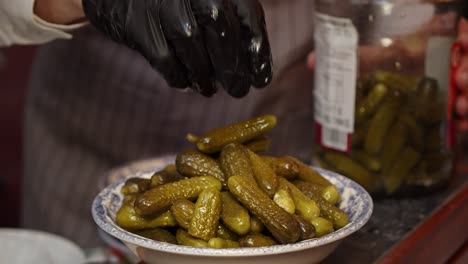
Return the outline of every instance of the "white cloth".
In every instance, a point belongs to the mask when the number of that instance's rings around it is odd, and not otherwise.
[[[73,36],[69,32],[82,26],[87,23],[80,23],[69,25],[58,25],[47,22],[35,15],[34,14],[33,9],[35,0],[0,0],[0,47],[9,46],[16,44],[40,44],[48,42],[55,39],[69,39]]]

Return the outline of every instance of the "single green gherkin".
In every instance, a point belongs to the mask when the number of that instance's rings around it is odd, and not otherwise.
[[[243,144],[232,143],[225,146],[220,153],[219,160],[221,168],[227,180],[232,176],[240,175],[249,179],[254,180],[254,174],[252,166],[247,149]]]
[[[320,184],[326,186],[331,185],[331,183],[319,173],[306,164],[296,158],[289,156],[286,157],[294,162],[295,162],[298,167],[299,171],[298,178],[304,181]]]
[[[218,152],[225,146],[231,143],[244,143],[263,135],[275,127],[277,122],[276,116],[271,115],[262,116],[214,129],[199,137],[192,134],[187,135],[187,140],[192,143],[195,143],[198,149],[203,153],[212,154]]]
[[[125,195],[133,194],[137,194],[145,191],[149,189],[152,182],[148,179],[138,178],[129,178],[124,184],[124,185],[121,189],[121,193]]]
[[[278,244],[275,240],[268,236],[264,235],[260,233],[252,233],[248,235],[243,237],[239,240],[239,243],[241,247],[264,247],[273,246]]]
[[[329,164],[334,167],[337,171],[350,178],[354,180],[361,185],[367,190],[371,192],[375,190],[376,184],[376,179],[371,172],[361,165],[349,157],[343,154],[331,151],[327,151],[324,155],[324,160]]]
[[[312,200],[307,197],[302,191],[297,188],[294,184],[283,178],[279,178],[280,188],[289,190],[289,191],[294,202],[295,208],[296,213],[310,222],[311,219],[320,215],[320,209],[316,203]]]
[[[241,236],[246,235],[250,230],[250,215],[247,209],[242,205],[228,192],[222,192],[221,195],[222,205],[222,209],[220,217],[225,226],[229,228],[232,231]]]
[[[389,169],[398,158],[398,156],[401,151],[407,143],[408,139],[408,132],[407,128],[401,121],[397,121],[391,128],[383,149],[382,159],[383,161],[384,171]]]
[[[351,157],[355,160],[362,164],[364,166],[369,170],[375,172],[379,172],[382,168],[382,163],[379,158],[370,155],[363,151],[358,150],[354,150],[352,151],[351,152]]]
[[[296,161],[293,160],[287,157],[260,156],[273,170],[276,174],[277,176],[282,177],[283,177],[289,180],[293,180],[298,177],[300,171],[299,166]]]
[[[396,98],[391,98],[380,106],[376,113],[373,117],[370,124],[364,144],[365,151],[369,154],[374,155],[381,151],[390,128],[398,116],[398,112],[401,105],[400,99]]]
[[[249,150],[247,150],[250,160],[252,167],[253,173],[256,181],[259,187],[272,198],[275,194],[278,188],[279,184],[279,180],[273,169],[257,154]]]
[[[213,188],[221,190],[221,182],[212,176],[200,177],[196,177],[185,179],[175,182],[168,183],[149,190],[138,197],[135,202],[135,209],[139,216],[150,216],[161,212],[170,208],[173,202],[179,199],[192,199],[198,197],[199,194],[206,189]]]
[[[194,212],[189,225],[188,232],[191,236],[202,239],[207,241],[216,236],[217,227],[221,212],[222,208],[222,203],[219,189],[214,188],[210,188],[204,190],[198,197],[195,205]]]
[[[218,237],[213,237],[215,238],[211,238],[208,242],[208,247],[213,248],[221,249],[226,248],[239,248],[240,246],[239,242],[227,239],[220,238]]]
[[[137,214],[134,207],[127,205],[121,206],[116,215],[116,223],[121,227],[128,230],[140,230],[159,227],[171,227],[176,226],[177,223],[171,213],[167,211],[153,217],[143,217]]]
[[[224,174],[218,161],[211,157],[196,150],[192,149],[188,149],[180,152],[177,154],[175,163],[177,171],[182,175],[189,177],[206,176],[212,176],[219,180],[224,186],[226,183],[226,178]]]
[[[180,245],[193,247],[208,248],[208,242],[202,239],[196,238],[192,236],[185,230],[181,228],[179,228],[176,232],[176,236],[177,244]]]
[[[383,178],[385,189],[388,194],[392,194],[396,192],[410,172],[412,168],[414,168],[421,159],[421,154],[416,151],[410,147],[406,147],[399,155],[399,161],[394,163],[388,172],[384,173]]]
[[[186,230],[190,227],[190,222],[193,216],[195,208],[195,204],[189,200],[187,199],[179,199],[174,202],[170,208],[170,211],[174,217],[179,226]]]
[[[301,234],[300,226],[294,217],[279,206],[271,199],[252,181],[242,176],[231,176],[228,181],[228,187],[233,196],[239,201],[254,215],[260,219],[260,220],[276,240],[283,244],[294,243],[300,238]]]
[[[368,96],[363,99],[357,103],[356,110],[355,118],[357,123],[361,122],[374,114],[376,110],[385,98],[389,92],[389,90],[387,86],[381,83],[377,83],[371,90]]]
[[[163,228],[155,228],[153,229],[148,229],[134,232],[136,233],[136,234],[146,238],[151,239],[157,241],[169,243],[173,244],[177,244],[177,241],[175,236],[169,231]]]

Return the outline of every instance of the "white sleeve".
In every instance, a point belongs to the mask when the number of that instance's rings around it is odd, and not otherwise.
[[[41,44],[56,39],[69,39],[72,37],[70,31],[86,24],[87,23],[82,23],[70,25],[58,25],[46,22],[33,14],[34,2],[36,0],[0,0],[0,47],[4,46],[8,46],[16,44]]]

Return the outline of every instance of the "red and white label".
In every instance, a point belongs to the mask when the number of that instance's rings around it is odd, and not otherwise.
[[[350,136],[354,131],[355,98],[356,94],[357,60],[358,33],[351,20],[343,18],[334,17],[322,14],[317,14],[315,20],[315,32],[314,36],[316,45],[316,62],[314,100],[314,104],[315,120],[319,129],[317,138],[322,146],[345,152],[349,151]]]

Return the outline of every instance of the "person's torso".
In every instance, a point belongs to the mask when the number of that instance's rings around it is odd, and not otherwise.
[[[177,152],[191,145],[184,139],[187,133],[199,134],[211,128],[263,114],[275,114],[278,118],[278,125],[270,134],[272,139],[271,154],[288,154],[307,160],[311,158],[313,137],[312,74],[305,68],[305,56],[312,48],[313,1],[307,0],[286,1],[278,0],[265,0],[264,5],[274,60],[275,77],[270,87],[260,90],[252,90],[248,96],[242,99],[231,98],[223,90],[211,98],[205,98],[200,95],[167,87],[166,83],[139,54],[121,45],[115,44],[89,27],[78,30],[72,41],[56,41],[42,47],[38,53],[31,77],[26,115],[25,150],[25,207],[23,216],[25,225],[58,233],[74,240],[84,247],[92,244],[96,226],[92,222],[89,212],[92,200],[99,189],[99,177],[104,177],[109,169],[131,161]]]
[[[304,56],[312,49],[313,17],[313,1],[307,0],[287,1],[267,0],[263,1],[274,61],[275,78],[271,86],[262,90],[253,89],[248,96],[240,100],[231,98],[222,90],[212,98],[205,98],[192,92],[185,92],[167,87],[166,83],[139,54],[124,47],[113,43],[89,27],[76,33],[74,41],[58,41],[44,47],[39,55],[31,87],[36,99],[46,96],[43,103],[51,108],[52,102],[60,105],[63,110],[58,113],[51,109],[51,115],[56,115],[56,121],[69,123],[68,127],[73,129],[72,133],[89,137],[90,143],[104,149],[118,142],[124,142],[124,146],[112,147],[117,161],[130,159],[136,156],[149,155],[158,152],[167,152],[179,149],[184,141],[184,135],[188,132],[199,133],[216,126],[266,113],[278,114],[280,120],[294,118],[296,112],[311,111],[312,83],[312,74],[304,71]]]

